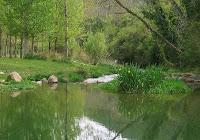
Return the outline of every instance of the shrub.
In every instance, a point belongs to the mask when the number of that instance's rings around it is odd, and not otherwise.
[[[84,80],[86,78],[84,76],[80,74],[75,72],[71,72],[70,74],[69,72],[68,79],[69,77],[69,82],[80,82]]]
[[[28,77],[27,79],[31,81],[39,81],[43,79],[43,78],[47,78],[48,80],[48,77],[52,74],[45,73],[43,74],[39,74],[33,75]]]
[[[105,37],[103,33],[99,32],[100,33],[94,33],[96,34],[90,33],[88,36],[87,40],[84,44],[85,50],[87,54],[90,58],[91,62],[96,65],[102,57],[105,57],[106,43],[105,45],[106,41],[105,43]]]
[[[119,81],[119,89],[123,91],[132,93],[135,92],[141,92],[147,93],[150,89],[155,87],[164,80],[164,75],[161,69],[157,68],[153,66],[146,68],[146,70],[141,69],[137,66],[127,66],[119,70],[118,83]]]
[[[26,55],[25,54],[24,59],[28,59],[39,60],[47,60],[47,57],[46,56],[33,54],[31,54],[31,53]]]

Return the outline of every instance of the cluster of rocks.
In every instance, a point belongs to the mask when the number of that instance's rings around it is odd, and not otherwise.
[[[46,84],[53,84],[58,83],[58,78],[55,76],[53,75],[48,78],[49,79],[44,78],[39,81],[33,81],[39,85]],[[15,72],[12,72],[8,75],[7,80],[11,81],[20,82],[23,80],[19,73]],[[4,75],[6,73],[0,72],[0,75]],[[0,83],[4,83],[5,81],[6,80],[1,80]]]
[[[49,79],[44,78],[39,81],[35,82],[39,85],[48,84],[52,84],[50,85],[58,83],[58,78],[54,75],[53,75],[48,78]]]

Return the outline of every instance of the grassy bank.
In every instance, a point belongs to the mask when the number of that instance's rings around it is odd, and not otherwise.
[[[32,88],[35,86],[32,84],[30,84],[30,81],[38,81],[42,79],[43,78],[47,78],[51,75],[53,75],[57,76],[60,82],[80,82],[89,77],[94,77],[94,78],[107,74],[115,73],[116,71],[114,67],[113,66],[105,65],[95,65],[97,66],[86,64],[70,61],[59,61],[43,60],[39,60],[13,59],[1,58],[0,61],[0,72],[4,72],[5,74],[4,75],[0,75],[0,80],[6,80],[7,75],[12,72],[15,71],[19,73],[23,78],[24,79],[22,83],[18,83],[8,82],[4,85],[0,84],[0,91],[7,91],[15,89],[27,89]]]

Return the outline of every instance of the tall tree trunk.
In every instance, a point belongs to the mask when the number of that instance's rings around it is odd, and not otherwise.
[[[49,55],[51,54],[51,43],[50,39],[48,43]]]
[[[44,51],[44,46],[42,41],[42,54]]]
[[[2,31],[0,27],[0,57],[2,57]]]
[[[56,36],[54,44],[55,53],[57,53],[57,42],[58,38]]]
[[[26,31],[24,37],[23,50],[23,55],[27,55],[29,51],[28,40],[28,33]]]
[[[34,45],[35,41],[34,43],[35,39],[34,35],[33,34],[32,39],[31,45],[32,55],[34,52]]]
[[[28,41],[29,32],[28,34],[28,11],[24,11],[23,15],[24,13],[24,15],[23,19],[24,17],[23,21],[24,19],[23,27],[24,25],[23,30],[23,42],[24,40],[23,45],[23,54],[24,56],[28,54],[29,50]]]
[[[64,16],[65,22],[64,26],[65,32],[64,30],[65,34],[65,35],[64,39],[65,37],[64,41],[64,45],[65,55],[68,59],[69,54],[68,41],[68,34],[67,36],[68,32],[68,24],[67,11],[67,2],[68,1],[64,0],[65,4],[64,5]]]
[[[16,59],[17,56],[17,36],[15,36],[14,47],[15,45],[14,51],[14,55]]]
[[[9,58],[12,58],[12,37],[13,36],[9,35]]]
[[[23,35],[21,36],[20,47],[20,58],[23,58]]]
[[[8,48],[8,40],[9,36],[7,34],[6,36],[5,45],[4,56],[7,57],[8,51],[7,52]]]

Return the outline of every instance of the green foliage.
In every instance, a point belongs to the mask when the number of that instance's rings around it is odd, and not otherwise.
[[[164,81],[159,85],[156,87],[149,90],[148,93],[161,94],[181,94],[190,93],[191,91],[191,90],[183,81],[177,80],[166,80]]]
[[[110,55],[111,53],[112,58],[116,59],[120,63],[131,63],[138,64],[144,66],[154,63],[150,59],[152,47],[153,42],[152,37],[143,25],[134,18],[133,18],[129,16],[123,16],[120,21],[114,21],[116,20],[110,21],[106,21],[108,22],[106,27],[105,28],[106,35],[109,48],[108,49]]]
[[[200,62],[199,64],[200,58],[200,42],[199,38],[200,34],[200,22],[191,22],[188,26],[186,30],[185,31],[183,45],[184,51],[181,55],[181,63],[183,67],[200,67]]]
[[[187,15],[189,19],[196,20],[198,20],[199,22],[200,18],[200,8],[199,10],[200,5],[200,1],[198,0],[181,0],[182,3],[186,10]]]
[[[145,70],[141,69],[137,66],[127,66],[119,70],[118,83],[119,81],[119,89],[126,92],[133,93],[135,92],[140,93],[147,93],[150,89],[155,87],[161,83],[162,83],[164,79],[164,75],[161,69],[154,67],[154,66],[146,68]]]
[[[26,78],[31,81],[39,81],[43,79],[44,78],[48,79],[48,77],[52,74],[49,74],[45,73],[43,74],[39,73],[41,74],[31,75]]]
[[[85,77],[84,76],[80,74],[75,72],[72,72],[68,74],[69,80],[69,82],[81,82],[85,80]]]
[[[105,57],[106,50],[105,37],[103,33],[99,32],[100,33],[94,33],[96,34],[90,33],[89,34],[87,40],[84,44],[85,50],[88,55],[90,58],[93,64],[97,64],[100,60],[101,59],[104,57]]]
[[[80,35],[83,29],[82,25],[83,21],[84,13],[83,7],[84,8],[83,0],[67,0],[67,21],[63,22],[66,23],[68,27],[67,32],[67,36],[68,34],[69,38],[75,38]]]
[[[85,27],[87,31],[88,29],[88,31],[96,33],[97,32],[101,32],[105,30],[106,22],[102,19],[97,17],[97,18],[92,19],[88,19],[85,23]]]
[[[173,10],[173,8],[165,8],[168,7],[168,4],[162,5],[162,1],[158,0],[150,0],[146,2],[148,6],[149,7],[143,10],[144,17],[152,21],[157,28],[158,32],[163,35],[166,39],[177,47],[180,47],[178,43],[180,38],[179,38],[178,34],[180,34],[178,29],[180,25],[179,16],[178,18],[176,14]],[[161,47],[165,49],[164,50],[162,53],[162,51],[158,52],[162,57],[166,57],[166,60],[161,58],[159,63],[163,63],[163,60],[164,60],[165,64],[167,60],[174,63],[178,63],[179,57],[178,53],[173,50],[175,49],[167,47],[158,39],[156,35],[153,35],[154,45],[157,48]],[[171,10],[171,12],[168,11]]]

